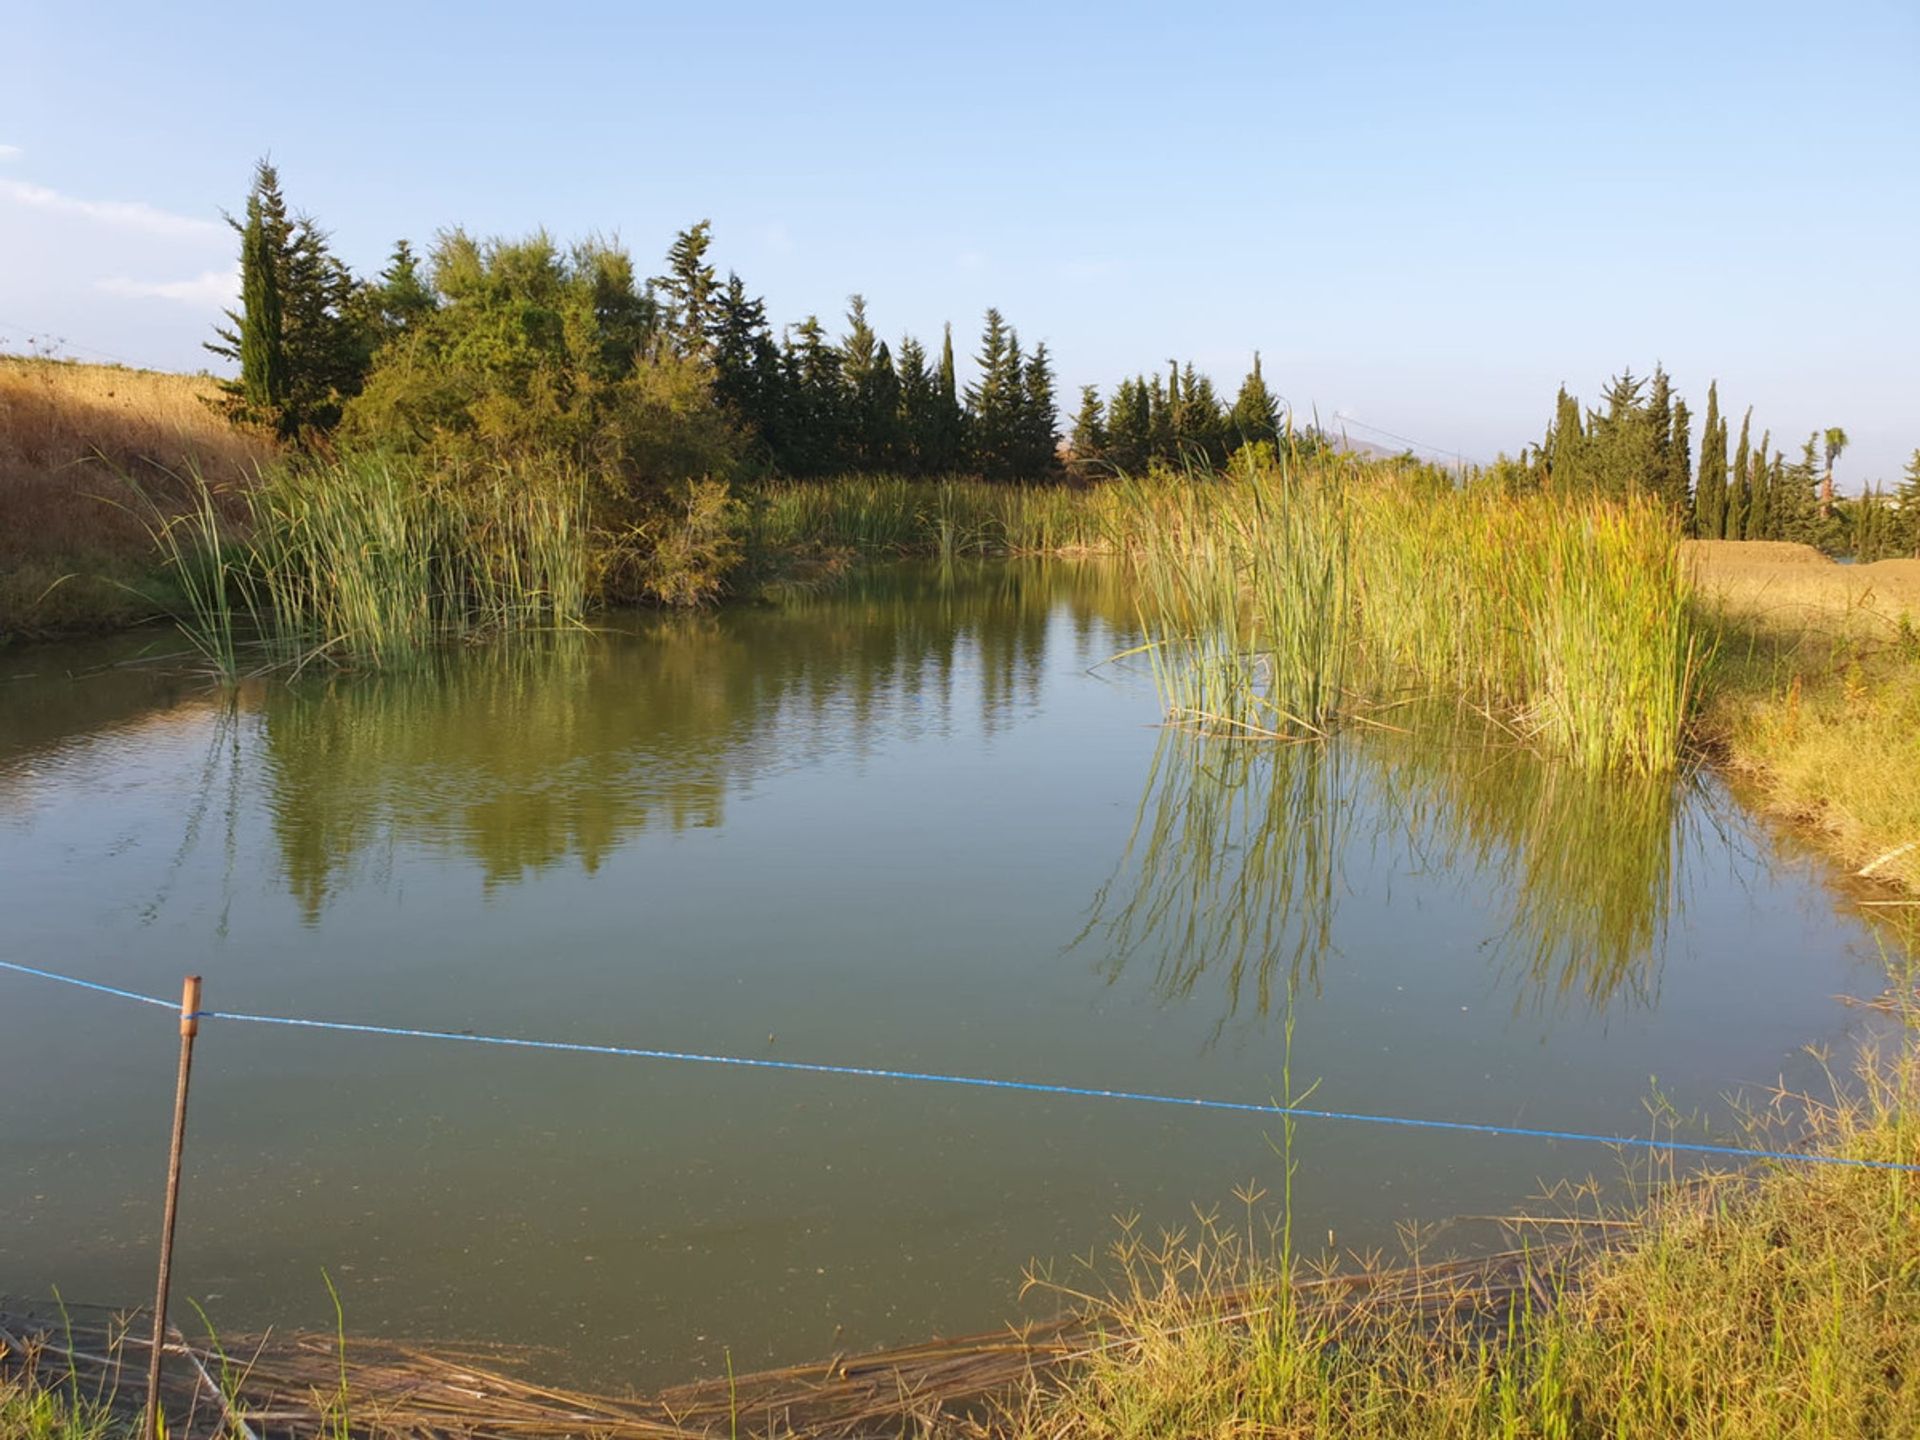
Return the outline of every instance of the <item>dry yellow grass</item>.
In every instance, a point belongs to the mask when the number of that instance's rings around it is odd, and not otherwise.
[[[1696,582],[1719,619],[1720,653],[1705,725],[1731,768],[1746,778],[1759,805],[1801,823],[1842,861],[1893,885],[1920,892],[1920,559],[1889,560],[1866,566],[1837,565],[1805,546],[1715,542],[1689,546]]]
[[[1791,635],[1812,629],[1828,636],[1838,631],[1869,637],[1893,633],[1904,615],[1920,625],[1920,559],[1887,560],[1864,566],[1838,564],[1810,546],[1788,542],[1695,541],[1684,548],[1695,582],[1702,592],[1775,632]]]
[[[274,452],[268,441],[233,428],[206,402],[217,392],[211,378],[37,358],[0,356],[0,637],[129,624],[154,608],[125,588],[145,580],[156,559],[146,526],[124,506],[133,499],[128,478],[163,500],[184,495],[172,480],[193,466],[218,487],[243,482]]]

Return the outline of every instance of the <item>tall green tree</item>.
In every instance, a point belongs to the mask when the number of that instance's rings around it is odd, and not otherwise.
[[[1664,449],[1665,472],[1661,487],[1661,493],[1670,510],[1687,528],[1691,528],[1693,507],[1690,409],[1683,397],[1675,396],[1673,400],[1670,437]]]
[[[225,391],[229,410],[248,421],[269,426],[288,439],[328,432],[339,420],[343,406],[362,386],[378,338],[350,271],[332,254],[327,235],[309,215],[289,216],[276,169],[264,159],[257,164],[243,220],[229,220],[241,239],[242,306],[205,346],[210,352],[239,364],[241,377]]]
[[[1905,553],[1920,559],[1920,448],[1916,448],[1904,469],[1902,482],[1896,493],[1895,499],[1897,507],[1896,532],[1900,549]]]
[[[897,463],[900,385],[888,346],[878,338],[869,321],[865,298],[857,293],[849,298],[848,329],[839,347],[843,371],[843,389],[846,397],[848,462],[868,471],[888,471]]]
[[[1823,435],[1826,465],[1820,492],[1820,508],[1823,516],[1831,514],[1834,501],[1834,483],[1833,472],[1834,464],[1850,443],[1846,430],[1835,425],[1826,429]]]
[[[285,208],[273,167],[261,160],[246,202],[244,222],[228,221],[241,233],[241,310],[226,312],[230,328],[218,328],[216,341],[205,343],[206,350],[239,364],[239,379],[222,383],[230,414],[241,421],[280,430],[289,398],[288,371],[280,290],[279,251],[284,242]]]
[[[1562,383],[1556,398],[1555,417],[1545,445],[1550,482],[1554,488],[1564,494],[1579,493],[1591,488],[1592,482],[1586,467],[1586,439],[1579,402]]]
[[[1051,477],[1059,467],[1059,438],[1054,376],[1048,348],[1044,341],[1038,343],[1022,370],[1018,432],[1018,478],[1032,480]]]
[[[1751,467],[1750,438],[1751,406],[1743,416],[1733,469],[1724,537],[1732,541],[1759,537],[1749,532],[1754,500]]]
[[[976,357],[976,377],[965,393],[972,464],[988,478],[1006,478],[1013,474],[1017,463],[1017,435],[1023,380],[1023,364],[1016,335],[1010,330],[997,308],[986,310],[980,349]]]
[[[1083,478],[1097,473],[1105,463],[1108,444],[1105,409],[1097,386],[1089,384],[1082,387],[1080,404],[1071,426],[1069,440],[1071,466],[1075,474]]]
[[[903,336],[895,365],[899,383],[898,427],[899,465],[914,475],[929,474],[930,440],[936,425],[937,388],[935,375],[929,367],[925,348],[912,335]]]
[[[934,395],[932,421],[926,430],[924,467],[929,474],[949,474],[964,467],[968,447],[967,420],[958,385],[951,324],[944,326],[940,356],[934,374]]]
[[[683,358],[703,359],[707,356],[711,329],[720,295],[715,270],[705,259],[711,243],[711,222],[705,219],[678,233],[666,256],[666,273],[651,282],[663,305],[662,325],[673,351]]]
[[[1704,422],[1696,483],[1693,533],[1703,539],[1724,539],[1727,514],[1727,436],[1725,422],[1720,413],[1716,381],[1710,382],[1706,417]]]
[[[1144,378],[1122,379],[1115,389],[1109,410],[1107,455],[1111,467],[1123,474],[1142,474],[1152,459],[1152,421],[1150,397]]]
[[[1264,380],[1260,353],[1255,350],[1252,366],[1242,383],[1229,416],[1232,448],[1253,444],[1277,444],[1280,425],[1279,401]]]

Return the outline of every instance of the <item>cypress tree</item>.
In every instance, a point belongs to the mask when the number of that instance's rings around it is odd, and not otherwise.
[[[1672,409],[1671,432],[1666,448],[1665,464],[1666,472],[1662,487],[1670,511],[1689,532],[1692,528],[1693,500],[1691,478],[1691,413],[1684,398],[1676,397]]]
[[[1012,469],[1018,394],[1023,370],[1016,337],[1011,335],[997,307],[986,311],[980,353],[976,356],[977,377],[966,393],[967,426],[972,462],[982,475],[1003,479]]]
[[[1586,447],[1579,402],[1562,384],[1557,395],[1555,418],[1548,442],[1548,473],[1553,487],[1565,494],[1574,494],[1592,488],[1584,463]]]
[[[1719,410],[1717,380],[1710,383],[1695,492],[1694,533],[1702,539],[1719,539],[1724,537],[1726,498],[1727,437]]]
[[[1670,379],[1658,362],[1650,382],[1648,398],[1643,411],[1645,436],[1639,440],[1639,457],[1642,468],[1628,474],[1627,491],[1647,490],[1677,509],[1671,486],[1673,399]],[[1684,498],[1684,485],[1679,498]]]
[[[941,354],[935,377],[933,422],[929,429],[928,453],[925,462],[929,473],[952,473],[963,465],[967,448],[966,416],[959,395],[951,323],[944,326]]]
[[[1775,468],[1769,464],[1770,434],[1770,430],[1763,432],[1762,439],[1752,458],[1752,480],[1745,538],[1767,540],[1781,538],[1777,530],[1774,497]]]
[[[290,397],[277,260],[264,220],[259,192],[248,199],[242,246],[242,305],[236,349],[241,368],[237,394],[247,418],[279,429]]]
[[[1760,538],[1749,531],[1754,499],[1750,463],[1750,432],[1751,406],[1744,414],[1734,463],[1725,532],[1725,538],[1732,540]]]

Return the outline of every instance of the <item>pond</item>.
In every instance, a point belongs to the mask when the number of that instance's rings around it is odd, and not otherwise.
[[[1640,1135],[1667,1103],[1725,1139],[1732,1091],[1815,1073],[1803,1046],[1844,1043],[1856,1016],[1835,997],[1882,988],[1880,945],[1813,861],[1787,853],[1714,782],[1595,782],[1450,725],[1372,725],[1326,747],[1206,743],[1161,729],[1124,589],[1112,570],[1055,564],[883,570],[835,592],[700,617],[623,617],[599,633],[451,653],[423,672],[250,682],[231,698],[167,663],[124,664],[133,642],[24,651],[0,669],[0,957],[168,997],[198,971],[211,1009],[1267,1102],[1290,1091],[1331,1109]],[[996,1325],[1019,1313],[1022,1270],[1097,1252],[1125,1214],[1165,1226],[1283,1178],[1280,1127],[1269,1117],[1021,1093],[212,1022],[199,1039],[175,1284],[226,1330],[333,1323],[324,1268],[358,1334],[551,1343],[556,1375],[615,1388],[673,1380]],[[177,1038],[160,1010],[0,973],[0,1291],[131,1305],[149,1294]],[[1403,1223],[1509,1213],[1548,1184],[1647,1164],[1595,1146],[1303,1121],[1295,1133],[1294,1231],[1308,1249],[1392,1247]],[[1437,1243],[1479,1243],[1459,1221]]]

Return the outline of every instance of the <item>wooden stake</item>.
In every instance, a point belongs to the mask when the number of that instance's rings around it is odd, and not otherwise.
[[[193,1043],[198,1029],[202,978],[196,975],[184,978],[180,1019],[181,1041],[159,1257],[152,1344],[149,1363],[144,1433],[148,1440],[160,1440],[160,1380],[165,1337],[174,1233],[176,1220]]]

